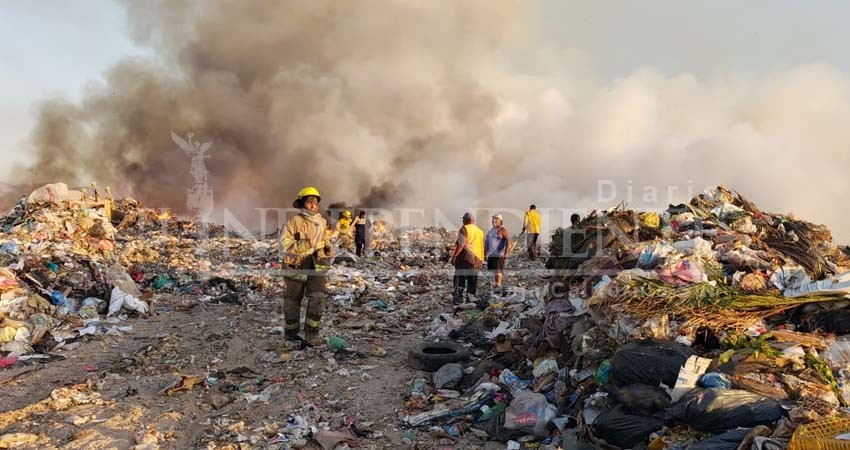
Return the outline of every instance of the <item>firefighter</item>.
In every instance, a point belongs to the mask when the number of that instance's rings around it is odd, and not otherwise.
[[[319,338],[320,321],[324,310],[324,305],[327,298],[326,273],[333,257],[333,250],[330,244],[327,221],[319,212],[320,194],[316,187],[305,187],[298,194],[293,206],[300,212],[286,223],[281,242],[281,251],[284,258],[286,286],[284,305],[285,335],[290,339],[297,338],[300,327],[300,310],[303,299],[307,302],[304,329],[304,339],[312,345],[322,344]]]
[[[353,226],[352,213],[347,210],[343,212],[336,225],[336,230],[340,240],[340,245],[347,250],[350,251],[354,250],[353,244],[354,240],[354,231]]]

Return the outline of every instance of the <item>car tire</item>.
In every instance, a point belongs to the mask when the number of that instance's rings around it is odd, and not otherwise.
[[[459,344],[451,342],[424,342],[416,345],[409,350],[408,356],[409,364],[413,369],[429,372],[435,372],[445,364],[462,362],[470,360],[470,355],[469,351]]]

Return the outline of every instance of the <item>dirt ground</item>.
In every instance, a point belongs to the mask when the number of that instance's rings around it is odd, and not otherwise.
[[[408,448],[397,416],[410,381],[417,373],[407,366],[407,348],[420,340],[434,314],[450,310],[450,279],[447,274],[415,288],[416,295],[400,295],[388,312],[348,301],[331,301],[323,322],[324,336],[340,335],[348,341],[351,351],[335,352],[327,346],[301,349],[298,344],[284,342],[277,298],[255,297],[240,304],[199,303],[177,297],[161,299],[157,305],[161,312],[149,318],[133,318],[124,322],[134,330],[119,335],[81,338],[80,348],[59,353],[66,359],[47,363],[30,362],[0,371],[0,437],[0,448],[118,449],[139,448],[286,448],[284,444],[272,442],[289,416],[301,416],[313,427],[338,431],[357,429],[362,435],[355,440],[358,448]],[[166,390],[177,374],[196,377],[197,385],[168,394]],[[337,270],[335,287],[346,285],[346,270]],[[308,439],[305,448],[321,448],[314,439]]]

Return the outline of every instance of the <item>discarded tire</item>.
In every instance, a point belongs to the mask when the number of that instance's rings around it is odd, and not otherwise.
[[[409,350],[408,357],[410,366],[415,369],[430,372],[435,372],[445,364],[461,362],[469,360],[470,354],[465,348],[458,344],[450,342],[424,342],[414,346]]]

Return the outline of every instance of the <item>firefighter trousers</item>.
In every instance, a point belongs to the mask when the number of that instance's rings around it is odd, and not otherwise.
[[[327,297],[326,280],[325,275],[308,275],[306,281],[301,281],[291,278],[286,278],[286,289],[284,299],[284,309],[285,331],[288,336],[294,336],[298,334],[300,327],[300,312],[303,301],[306,299],[305,336],[317,336]]]

